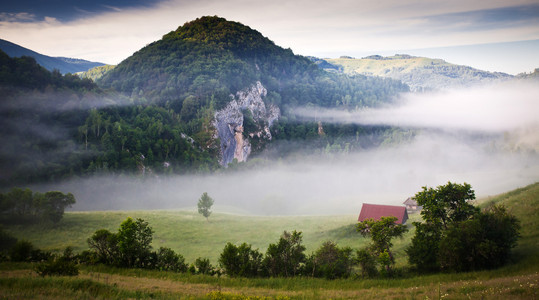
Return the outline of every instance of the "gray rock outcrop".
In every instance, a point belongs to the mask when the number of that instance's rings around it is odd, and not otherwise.
[[[272,140],[270,129],[274,121],[278,119],[280,115],[280,111],[278,107],[272,104],[266,105],[263,100],[267,93],[261,82],[257,82],[250,87],[236,93],[236,95],[231,95],[231,100],[224,109],[215,112],[213,125],[216,129],[216,135],[220,140],[220,164],[226,166],[235,159],[239,162],[246,161],[251,152],[251,144],[249,139],[256,138],[263,140]],[[244,115],[248,110],[255,125],[251,128],[244,128]]]

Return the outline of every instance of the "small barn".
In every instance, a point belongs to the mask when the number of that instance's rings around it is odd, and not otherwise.
[[[371,204],[363,203],[361,211],[358,220],[360,222],[369,219],[379,220],[382,216],[383,217],[393,216],[397,218],[396,224],[405,224],[408,218],[406,207],[402,206],[379,205],[375,204]]]
[[[410,197],[411,198],[407,198],[403,203],[406,207],[406,211],[407,209],[408,213],[413,213],[418,211],[422,209],[422,206],[419,206],[417,202],[417,201]]]

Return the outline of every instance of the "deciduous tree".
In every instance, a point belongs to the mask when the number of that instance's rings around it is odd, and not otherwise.
[[[198,210],[199,214],[202,214],[208,221],[208,219],[212,212],[210,210],[213,204],[214,204],[214,200],[206,193],[208,192],[204,192],[198,202]]]

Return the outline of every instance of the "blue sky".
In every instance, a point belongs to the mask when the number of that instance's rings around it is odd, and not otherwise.
[[[116,64],[147,44],[159,39],[165,34],[185,23],[203,15],[216,15],[240,22],[259,31],[280,46],[291,49],[297,54],[324,57],[337,57],[343,55],[358,57],[373,54],[407,53],[442,58],[450,62],[469,65],[486,70],[511,73],[530,72],[539,66],[539,16],[539,0],[380,0],[376,1],[354,0],[314,1],[256,0],[172,0],[158,1],[126,0],[112,1],[22,0],[18,1],[3,1],[0,5],[0,37],[46,55],[75,57],[112,64]]]

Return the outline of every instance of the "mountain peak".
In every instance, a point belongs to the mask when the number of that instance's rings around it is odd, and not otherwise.
[[[230,21],[217,16],[205,16],[186,23],[163,37],[164,40],[169,39],[176,40],[180,39],[188,42],[201,43],[207,46],[216,48],[216,50],[226,50],[233,51],[235,55],[250,56],[260,54],[276,46],[273,42],[265,37],[259,32],[249,27],[238,22]]]

